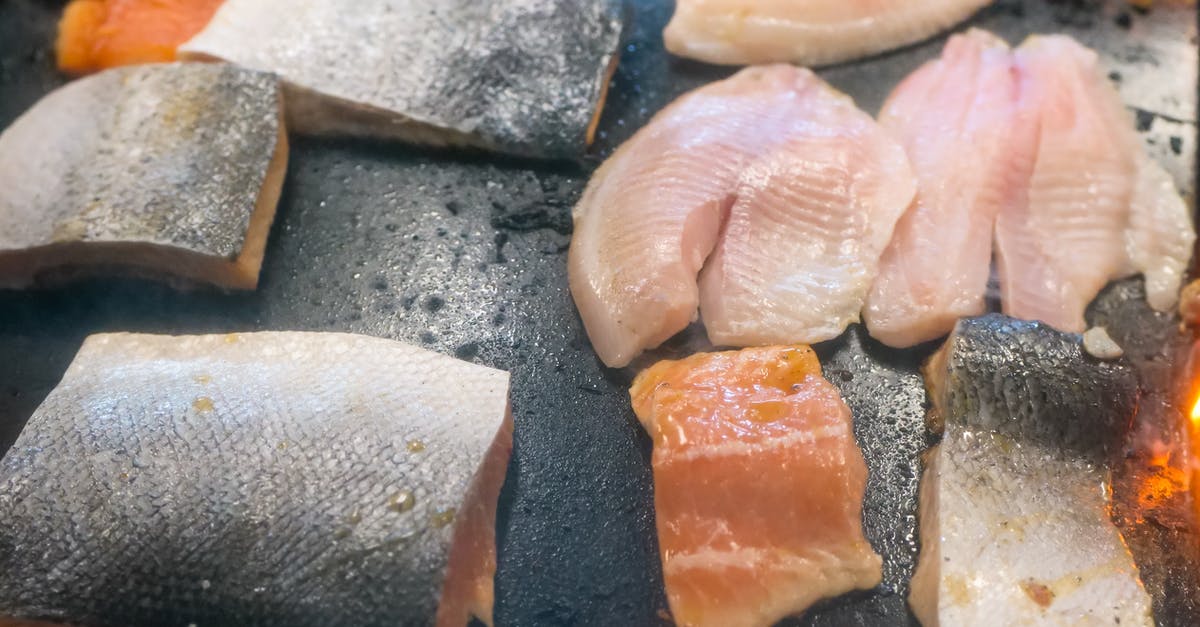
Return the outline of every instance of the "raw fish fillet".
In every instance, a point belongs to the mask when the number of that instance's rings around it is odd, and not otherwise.
[[[903,143],[918,180],[917,197],[898,223],[892,240],[881,259],[879,271],[862,315],[872,336],[889,345],[904,348],[949,334],[958,318],[983,314],[985,292],[991,268],[993,228],[1000,208],[1025,200],[1022,191],[1028,180],[1034,140],[1033,125],[1016,123],[1017,83],[1009,45],[988,32],[972,28],[967,34],[951,36],[940,58],[921,67],[895,89],[880,112],[879,123]]]
[[[116,66],[175,60],[177,48],[196,34],[206,25],[223,0],[72,0],[66,7],[59,23],[56,45],[57,63],[60,70],[74,74],[89,73]]]
[[[612,367],[625,366],[643,350],[657,346],[695,320],[701,296],[696,277],[716,243],[726,214],[762,207],[766,211],[793,196],[844,183],[862,197],[861,210],[849,206],[847,194],[825,190],[817,200],[802,204],[803,209],[832,208],[846,233],[870,233],[886,242],[892,223],[911,197],[914,185],[900,147],[884,137],[872,121],[808,70],[782,65],[750,68],[686,94],[664,109],[622,146],[595,172],[574,211],[575,227],[569,258],[570,287],[591,341],[602,361]],[[775,231],[778,237],[808,235],[811,242],[776,242],[775,255],[761,260],[763,270],[790,274],[798,260],[786,255],[820,251],[834,235],[813,233],[824,226],[805,224],[805,213],[780,206],[781,214],[749,219],[737,232],[751,237]],[[881,162],[889,162],[901,182],[892,189],[879,189]],[[863,165],[850,168],[843,160],[852,158]],[[887,207],[876,197],[896,197]],[[739,315],[737,302],[728,308],[731,316]],[[862,184],[845,180],[851,170]],[[725,306],[714,293],[713,307]],[[811,166],[815,174],[796,171]],[[713,285],[722,275],[714,272]]]
[[[771,625],[789,615],[798,614],[818,600],[880,583],[881,559],[862,536],[861,511],[867,468],[854,438],[850,411],[835,388],[822,377],[816,356],[807,346],[784,346],[695,355],[681,361],[662,361],[640,374],[630,389],[634,410],[652,439],[656,520],[667,597],[675,623],[682,626],[746,627]]]
[[[60,383],[40,405],[0,468],[0,615],[83,624],[243,624],[293,626],[432,624],[464,626],[469,611],[491,624],[491,581],[495,566],[494,525],[496,503],[511,445],[507,374],[387,340],[333,333],[256,333],[181,337],[120,334],[89,337]]]
[[[674,54],[717,64],[746,64],[784,62],[813,66],[847,61],[904,46],[928,38],[961,22],[988,4],[991,0],[916,0],[903,2],[870,0],[678,0],[674,15],[664,31],[665,47]]]
[[[798,111],[784,142],[766,150],[743,170],[733,191],[734,199],[719,242],[700,275],[700,313],[712,344],[738,346],[819,342],[839,336],[849,323],[856,322],[877,273],[879,259],[893,234],[894,225],[913,199],[917,184],[903,148],[846,96],[819,82],[796,98]]]
[[[254,289],[286,169],[287,147],[278,82],[273,76],[222,64],[163,64],[117,68],[73,82],[47,95],[0,135],[0,287],[23,287],[67,274],[98,274],[114,269],[139,274],[174,277],[236,289]]]
[[[1084,309],[1109,280],[1142,271],[1147,277],[1148,300],[1156,309],[1167,310],[1175,303],[1195,236],[1189,213],[1162,169],[1145,155],[1130,116],[1099,66],[1096,54],[1065,36],[1034,36],[1014,52],[1021,79],[1021,110],[1040,132],[1027,200],[1001,212],[997,220],[996,246],[1004,312],[1017,317],[1040,320],[1060,330],[1078,332],[1085,330]]]
[[[1126,248],[1131,271],[1144,274],[1147,302],[1156,310],[1162,312],[1170,311],[1177,304],[1196,238],[1191,211],[1180,195],[1171,177],[1158,163],[1140,150],[1136,155],[1138,170],[1133,195],[1129,227],[1126,232]]]
[[[994,315],[962,320],[926,370],[933,419],[945,427],[941,443],[930,453],[922,482],[920,518],[921,552],[909,598],[914,613],[924,625],[1153,625],[1150,599],[1142,585],[1137,568],[1109,513],[1108,463],[1118,454],[1137,406],[1137,382],[1135,373],[1124,364],[1098,361],[1082,353],[1080,336],[1061,333],[1041,324]]]
[[[288,85],[289,126],[298,132],[392,138],[433,145],[465,145],[535,157],[577,157],[591,141],[611,75],[615,68],[625,12],[618,0],[361,0],[349,6],[334,0],[226,0],[206,28],[179,50],[187,58],[217,58],[280,75]]]

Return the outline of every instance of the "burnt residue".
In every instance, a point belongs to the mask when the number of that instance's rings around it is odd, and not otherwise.
[[[1175,316],[1152,311],[1145,302],[1141,280],[1135,279],[1118,283],[1105,290],[1089,310],[1088,320],[1091,325],[1104,326],[1126,353],[1126,360],[1137,372],[1141,396],[1135,423],[1125,447],[1115,461],[1113,480],[1113,514],[1138,565],[1144,583],[1154,603],[1155,616],[1159,625],[1188,625],[1200,612],[1200,537],[1185,474],[1188,453],[1181,448],[1187,440],[1184,410],[1191,387],[1184,367],[1191,339],[1181,332]]]

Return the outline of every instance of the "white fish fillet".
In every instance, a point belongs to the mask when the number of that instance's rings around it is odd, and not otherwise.
[[[1033,139],[1030,125],[1016,126],[1017,85],[1009,45],[983,30],[976,29],[950,38],[940,58],[919,68],[894,90],[879,115],[880,124],[903,143],[918,180],[917,197],[897,224],[895,234],[881,260],[879,273],[862,314],[872,336],[890,346],[907,347],[948,334],[958,319],[984,312],[984,295],[991,268],[993,230],[996,217],[1002,207],[1024,199],[1020,191],[1028,180]]]
[[[814,113],[813,105],[829,99],[829,88],[809,71],[789,66],[751,67],[730,78],[693,91],[670,104],[620,148],[596,171],[574,211],[575,227],[569,258],[570,287],[592,343],[603,362],[613,368],[625,365],[643,350],[658,345],[694,321],[700,299],[696,276],[717,241],[720,226],[746,176],[747,167],[765,153],[778,160],[777,149],[818,131],[832,134],[836,131],[808,121]],[[852,106],[837,98],[840,108]]]
[[[667,49],[675,54],[717,64],[742,64],[789,62],[811,66],[846,61],[896,48],[928,38],[957,24],[988,4],[991,0],[912,0],[905,2],[871,0],[678,0],[674,15],[663,33]]]
[[[1144,274],[1147,302],[1155,309],[1162,312],[1170,311],[1176,305],[1196,238],[1191,212],[1176,189],[1173,179],[1157,162],[1140,151],[1138,157],[1138,177],[1134,189],[1129,228],[1126,233],[1126,244],[1131,270]]]
[[[822,84],[798,96],[799,118],[787,141],[755,160],[742,172],[734,191],[734,201],[721,239],[700,276],[701,314],[710,340],[717,345],[743,346],[818,342],[834,338],[859,317],[865,297],[876,275],[879,258],[892,236],[894,224],[912,201],[917,186],[903,149],[846,96]]]
[[[1148,300],[1156,309],[1165,310],[1174,305],[1195,235],[1187,209],[1161,168],[1146,156],[1134,130],[1133,121],[1099,67],[1096,54],[1065,36],[1032,37],[1014,53],[1022,81],[1021,108],[1028,122],[1037,125],[1040,134],[1026,202],[1002,212],[997,220],[996,245],[1004,311],[1013,316],[1044,321],[1061,330],[1081,332],[1085,329],[1084,309],[1109,280],[1137,272],[1146,273]]]

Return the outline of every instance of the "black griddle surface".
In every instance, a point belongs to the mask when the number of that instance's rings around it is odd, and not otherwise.
[[[670,1],[634,1],[631,25],[593,153],[578,163],[550,163],[368,143],[294,139],[286,183],[257,292],[231,295],[204,290],[182,292],[140,280],[92,280],[49,291],[0,292],[0,453],[8,448],[33,410],[56,383],[85,336],[96,332],[127,331],[182,334],[267,330],[344,331],[397,339],[512,372],[516,431],[514,455],[500,502],[496,621],[498,625],[647,625],[667,622],[654,527],[648,441],[631,413],[626,392],[633,370],[604,370],[593,354],[566,287],[565,255],[571,232],[570,211],[595,164],[677,94],[733,72],[666,56],[659,35],[672,10]],[[886,559],[880,587],[827,602],[794,623],[810,625],[915,625],[903,601],[917,552],[916,495],[921,453],[929,443],[923,421],[925,397],[917,367],[933,347],[904,351],[885,349],[856,326],[841,338],[817,347],[829,379],[841,388],[854,412],[855,430],[871,470],[864,519],[868,538]],[[64,80],[53,70],[52,40],[61,1],[0,0],[0,128]],[[1093,45],[1138,29],[1145,15],[1086,1],[1006,0],[997,3],[970,22],[1017,42],[1029,33],[1068,30]],[[822,75],[873,113],[899,79],[940,50],[944,37],[888,55],[821,71]],[[1189,173],[1195,145],[1194,117],[1156,109],[1141,114],[1149,144],[1183,155]],[[706,347],[694,328],[643,361]],[[1173,324],[1136,305],[1123,308],[1132,326]],[[1159,64],[1152,48],[1141,58],[1130,54],[1129,64]],[[1163,624],[1188,624],[1185,616],[1159,617]]]

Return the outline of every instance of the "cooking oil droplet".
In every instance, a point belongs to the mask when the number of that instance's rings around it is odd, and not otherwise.
[[[455,519],[456,511],[453,507],[434,514],[431,518],[431,523],[438,528],[442,528],[450,524]]]
[[[277,449],[281,451],[288,449],[289,443],[285,440],[282,441],[280,441],[277,445]]]
[[[226,343],[233,344],[241,341],[241,336],[237,333],[230,333],[225,335],[224,339]]]
[[[413,439],[415,440],[410,440],[407,444],[407,448],[409,452],[416,453],[421,452],[425,450],[426,446],[421,440],[417,440]]]
[[[347,516],[346,521],[349,525],[358,525],[362,520],[362,515],[360,510],[355,509]]]
[[[403,490],[389,498],[389,507],[397,512],[405,512],[411,510],[415,505],[415,497],[410,490]]]
[[[214,407],[213,400],[209,397],[197,397],[192,404],[193,408],[198,412],[205,413],[213,411]]]
[[[194,380],[198,383],[202,385],[206,385],[211,382],[212,378],[209,374],[199,374],[194,376]]]

